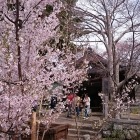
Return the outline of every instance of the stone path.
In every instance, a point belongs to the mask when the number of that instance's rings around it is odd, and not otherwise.
[[[102,114],[100,113],[92,113],[90,117],[86,120],[85,121],[81,115],[79,118],[77,118],[74,116],[71,118],[67,118],[65,113],[61,113],[63,114],[57,119],[55,123],[60,124],[69,124],[68,135],[68,140],[79,140],[78,137],[79,135],[80,140],[84,140],[84,136],[86,135],[89,136],[90,134],[90,140],[94,140],[95,136],[99,130],[100,129],[96,129],[93,127],[95,122],[101,120],[102,116]]]
[[[90,136],[90,140],[95,140],[95,138],[97,138],[96,140],[103,140],[103,138],[99,137],[101,136],[96,134],[99,132],[99,129],[95,128],[94,124],[96,123],[94,122],[100,122],[98,121],[102,120],[103,116],[101,113],[92,113],[90,117],[88,118],[90,119],[84,120],[82,116],[81,116],[78,118],[76,118],[73,114],[73,117],[72,118],[68,118],[66,117],[66,113],[62,113],[60,117],[57,119],[55,123],[58,124],[67,124],[69,125],[68,134],[68,139],[66,140],[85,140],[84,136]],[[121,120],[118,120],[123,122],[121,124],[125,123],[125,121],[128,122],[128,118],[127,120],[124,115],[121,115]],[[129,121],[132,121],[134,124],[134,121],[138,121],[139,120],[139,116],[134,116],[136,117]],[[136,124],[138,124],[137,122]],[[98,135],[98,139],[97,137]]]

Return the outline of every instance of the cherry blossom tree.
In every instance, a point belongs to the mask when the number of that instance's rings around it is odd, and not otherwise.
[[[69,84],[75,82],[78,86],[86,76],[86,65],[81,69],[76,68],[76,56],[68,50],[64,52],[54,48],[49,47],[46,42],[51,38],[56,36],[59,30],[60,29],[56,27],[59,25],[59,21],[56,15],[60,12],[62,5],[61,1],[51,0],[25,0],[27,1],[21,0],[1,0],[0,3],[0,56],[0,108],[1,106],[0,115],[0,130],[6,138],[8,133],[10,136],[12,131],[14,135],[20,135],[25,133],[30,135],[30,128],[28,124],[32,111],[32,107],[36,104],[42,104],[44,96],[49,100],[52,93],[59,94],[62,87],[59,87],[52,90],[54,82],[60,83],[62,85],[69,86]],[[46,125],[48,130],[49,125],[59,116],[61,109],[62,105],[57,107],[58,112],[54,114],[51,113],[51,110],[47,109],[44,116],[42,120],[40,114],[38,120]],[[38,110],[42,111],[42,106],[40,105]]]

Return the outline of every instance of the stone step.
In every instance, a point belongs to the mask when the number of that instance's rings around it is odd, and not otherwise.
[[[85,124],[87,125],[78,125],[78,129],[83,130],[92,130],[93,129],[91,124],[89,125]],[[77,129],[77,126],[73,125],[70,125],[69,128],[73,129]]]
[[[92,112],[91,111],[90,116],[103,116],[103,113],[101,112]],[[63,112],[63,114],[62,112],[60,116],[62,116],[66,117],[67,116],[67,112]],[[82,112],[81,114],[80,112],[80,116],[83,116]],[[73,115],[74,115],[74,114],[73,113]]]
[[[80,121],[84,122],[88,122],[91,123],[91,122],[100,120],[104,117],[100,116],[102,117],[96,116],[90,116],[88,119],[84,120],[82,116],[78,117],[73,116],[70,118],[63,116],[61,116],[57,119],[60,120],[61,119],[69,122],[70,121],[75,121],[73,122],[77,121],[80,122]]]
[[[94,136],[97,132],[93,130],[87,130],[87,129],[78,129],[79,130],[71,128],[68,129],[68,134],[77,134],[79,132],[80,135],[90,134],[89,135]],[[77,132],[77,131],[79,131]]]
[[[72,134],[68,135],[68,136],[67,140],[79,140],[77,134]],[[80,140],[85,140],[84,135],[79,135]],[[96,138],[94,136],[90,136],[90,140],[94,140]]]
[[[93,125],[95,121],[97,121],[101,120],[103,116],[102,115],[101,113],[96,114],[94,113],[95,114],[92,113],[88,119],[84,120],[82,116],[81,116],[78,118],[73,115],[72,114],[72,118],[67,118],[65,113],[62,113],[60,117],[57,119],[55,123],[62,124],[67,124],[69,125],[68,134],[68,140],[78,140],[77,135],[77,126],[78,128],[81,140],[84,140],[84,135],[88,134],[88,136],[89,134],[91,138],[95,138],[94,137],[97,133],[100,130],[98,129],[93,129]]]
[[[77,125],[76,122],[72,121],[71,122],[65,121],[64,121],[60,120],[59,123],[57,124],[60,124],[60,121],[61,121],[61,124],[68,124],[70,129],[76,129],[78,126],[78,129],[83,130],[87,130],[88,131],[92,130],[95,131],[99,131],[99,129],[94,127],[94,122],[93,121],[91,122],[84,122],[86,121],[81,122],[77,122]],[[55,123],[56,123],[56,122],[55,121]]]
[[[86,124],[82,125],[78,125],[78,129],[83,130],[87,130],[92,131],[90,130],[95,131],[96,131],[96,132],[100,130],[101,129],[96,127],[96,129],[92,124]],[[71,125],[69,125],[69,128],[72,129],[77,129],[77,126]]]
[[[103,116],[103,113],[101,112],[91,112],[91,116]]]

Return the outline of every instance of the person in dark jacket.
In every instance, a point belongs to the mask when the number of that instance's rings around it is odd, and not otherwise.
[[[55,109],[57,102],[57,95],[56,97],[55,95],[51,97],[51,104],[50,102],[51,109]]]

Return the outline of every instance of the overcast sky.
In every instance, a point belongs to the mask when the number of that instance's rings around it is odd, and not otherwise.
[[[117,36],[121,36],[119,35],[127,28],[127,24],[128,24],[129,26],[129,22],[126,24],[125,24],[122,26],[117,26],[117,22],[116,24],[115,22],[113,23],[114,29],[114,37],[115,39],[119,37]],[[98,50],[99,48],[99,52],[102,52],[106,50],[103,44],[104,43],[99,42],[101,43],[97,42],[91,42],[88,44],[89,43],[85,43],[85,45],[90,46],[95,49]],[[88,11],[93,12],[90,8],[90,6],[89,6],[87,1],[89,0],[78,0],[77,5],[77,6],[81,7],[86,10],[88,9]],[[95,35],[91,34],[93,35],[89,35],[85,37],[87,38],[82,37],[81,39],[80,37],[80,40],[87,41],[98,41],[98,39],[99,38],[95,37]],[[129,38],[132,37],[132,31],[130,34],[130,32],[126,34],[125,34],[120,41],[120,42],[124,42],[125,41]],[[121,16],[119,13],[118,15],[119,19]],[[137,18],[136,18],[136,21],[139,21],[140,17],[139,19]],[[119,28],[115,28],[116,26]],[[134,4],[135,6],[135,1]]]

